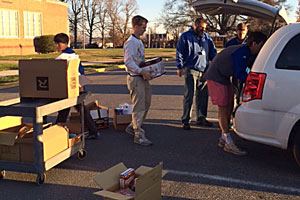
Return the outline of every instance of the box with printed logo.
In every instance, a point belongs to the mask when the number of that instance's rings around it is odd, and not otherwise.
[[[19,60],[19,88],[20,97],[33,98],[68,98],[75,97],[79,95],[79,77],[78,73],[79,59],[67,60],[41,59],[31,59],[29,60]]]

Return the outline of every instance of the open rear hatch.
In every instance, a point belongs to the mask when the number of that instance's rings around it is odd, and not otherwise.
[[[206,14],[214,16],[214,15],[223,14],[241,15],[259,18],[273,22],[271,33],[273,32],[276,24],[274,23],[278,21],[282,23],[289,24],[290,22],[284,6],[274,7],[268,4],[255,0],[197,0],[190,4],[192,5],[196,11]]]

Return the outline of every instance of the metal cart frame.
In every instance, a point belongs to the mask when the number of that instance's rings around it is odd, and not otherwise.
[[[33,130],[34,140],[33,144],[34,154],[34,163],[27,163],[10,161],[0,160],[0,179],[5,176],[5,170],[11,171],[31,173],[37,174],[36,183],[39,185],[44,183],[45,179],[45,172],[70,157],[76,153],[78,153],[78,158],[82,159],[86,156],[84,134],[81,134],[81,142],[59,153],[53,157],[45,161],[44,160],[43,144],[37,139],[39,135],[43,134],[43,119],[48,115],[61,110],[80,104],[81,122],[82,126],[81,129],[81,133],[84,133],[84,101],[88,94],[84,92],[77,97],[59,100],[55,101],[52,99],[38,99],[18,98],[0,102],[0,117],[5,116],[17,116],[28,117],[32,118],[33,122]]]

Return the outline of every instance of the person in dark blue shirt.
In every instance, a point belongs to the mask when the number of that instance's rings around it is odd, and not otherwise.
[[[209,66],[209,62],[213,59],[216,54],[216,49],[210,36],[205,32],[207,24],[205,20],[201,18],[197,18],[194,23],[193,27],[188,31],[181,35],[177,45],[176,52],[177,73],[180,78],[183,74],[185,82],[184,87],[183,114],[181,120],[184,130],[190,130],[190,125],[192,110],[193,99],[195,92],[196,115],[196,124],[203,126],[212,126],[212,123],[206,120],[207,115],[208,97],[208,92],[206,82],[206,80],[202,77]]]
[[[236,37],[235,37],[228,41],[226,45],[224,46],[227,47],[235,45],[238,45],[244,43],[247,38],[248,29],[246,25],[243,23],[239,23],[236,28]]]
[[[54,36],[54,40],[57,50],[62,53],[61,55],[66,54],[73,55],[71,54],[75,55],[75,53],[72,49],[68,47],[69,39],[68,35],[64,33],[59,33]],[[87,139],[93,139],[97,138],[100,134],[97,129],[97,127],[89,112],[84,105],[84,124],[86,128],[87,128],[89,132],[86,136]],[[58,112],[56,123],[65,123],[67,120],[70,110],[70,108],[68,108]],[[80,75],[84,75],[84,69],[80,62],[78,70]],[[75,106],[78,112],[80,107],[76,106]],[[84,91],[84,87],[81,87],[81,90]]]
[[[204,77],[206,78],[209,92],[211,98],[212,104],[218,106],[218,118],[219,124],[221,131],[221,136],[219,140],[218,146],[222,148],[227,152],[238,155],[245,155],[248,153],[236,146],[231,137],[229,131],[229,126],[232,113],[233,109],[233,93],[232,76],[244,83],[247,77],[250,70],[247,64],[251,55],[255,55],[259,53],[260,50],[267,38],[263,33],[259,32],[252,32],[249,36],[246,44],[236,45],[231,46],[226,48],[217,55],[212,62]]]
[[[242,44],[246,42],[247,38],[248,29],[246,25],[243,23],[239,23],[236,28],[236,37],[235,37],[228,41],[226,45],[225,46],[226,48],[230,46]],[[240,96],[243,84],[240,81],[240,80],[234,77],[233,78],[233,85],[235,97],[235,104],[237,107],[240,103]],[[254,60],[256,56],[254,55],[248,60]]]

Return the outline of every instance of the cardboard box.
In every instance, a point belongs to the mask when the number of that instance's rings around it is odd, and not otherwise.
[[[97,100],[94,100],[96,101],[90,103],[86,105],[86,107],[90,112],[90,113],[96,124],[98,129],[108,128],[109,126],[109,108],[104,106],[99,105]]]
[[[25,162],[34,163],[33,148],[33,129],[29,129],[26,134],[21,136],[19,131],[25,126],[32,127],[32,124],[23,124],[21,120],[17,118],[13,117],[5,117],[5,119],[0,118],[0,160],[4,160]],[[43,126],[43,134],[38,138],[43,144],[44,157],[44,161],[45,161],[59,153],[68,148],[68,132],[62,127],[57,125],[51,126],[47,124]],[[12,119],[6,124],[1,123],[2,121],[6,121],[10,118]]]
[[[166,73],[165,70],[163,62],[161,57],[157,57],[159,58],[155,58],[145,61],[147,62],[144,62],[139,65],[143,70],[148,71],[150,71],[151,77],[154,78],[158,77]]]
[[[109,128],[109,108],[104,106],[98,105],[98,101],[96,100],[86,105],[85,104],[86,109],[90,112],[91,116],[96,124],[98,130],[99,129]],[[80,117],[80,113],[76,112],[72,112],[69,118],[70,122],[75,123],[81,123]]]
[[[114,112],[113,119],[113,125],[115,129],[116,130],[120,131],[124,131],[129,124],[131,123],[132,119],[132,115],[130,114],[121,114],[121,115],[117,113],[115,109],[113,109],[113,114]]]
[[[135,190],[134,196],[127,196],[117,193],[116,193],[120,188],[120,173],[124,172],[128,168],[122,163],[120,163],[94,177],[94,180],[103,190],[93,193],[101,196],[105,199],[123,200],[127,199],[144,200],[161,200],[161,179],[167,172],[162,170],[162,163],[153,168],[144,166],[140,166],[139,168],[135,170],[136,175]]]
[[[79,95],[79,78],[78,71],[79,59],[67,60],[41,59],[32,59],[30,60],[19,60],[19,87],[20,97],[39,98],[68,98],[75,97]]]
[[[80,143],[82,140],[81,136],[82,136],[86,133],[81,131],[81,123],[75,123],[72,122],[68,123],[59,123],[60,126],[67,127],[68,131],[69,129],[69,134],[76,134],[76,137],[70,138],[69,136],[68,141],[68,146],[69,148],[75,145],[76,144]]]

